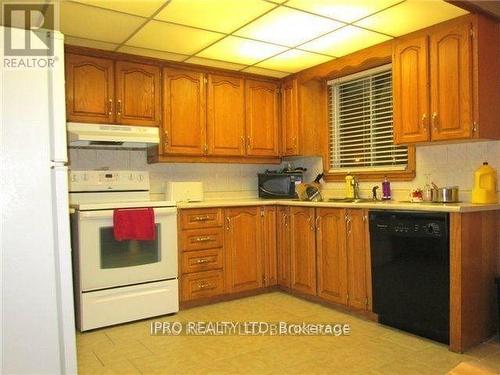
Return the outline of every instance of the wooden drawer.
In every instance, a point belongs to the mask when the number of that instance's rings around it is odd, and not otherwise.
[[[223,241],[223,228],[206,228],[208,229],[185,230],[181,232],[181,251],[189,251],[207,249],[222,247]]]
[[[216,271],[209,271],[189,274],[181,277],[181,297],[182,301],[187,301],[202,298],[210,297],[222,294],[224,291],[223,273],[221,269]]]
[[[206,209],[186,209],[181,211],[181,228],[185,230],[186,229],[194,229],[201,228],[218,227],[222,226],[223,222],[223,217],[222,210],[218,208],[210,208]]]
[[[203,271],[221,269],[223,266],[223,262],[222,249],[210,249],[208,250],[203,250],[188,252],[184,252],[182,255],[181,264],[182,273],[184,274]]]

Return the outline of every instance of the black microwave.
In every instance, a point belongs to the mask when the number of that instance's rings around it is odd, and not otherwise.
[[[303,182],[303,176],[302,172],[293,172],[291,173],[262,173],[258,174],[258,194],[260,198],[277,199],[290,199],[297,198],[295,186]]]

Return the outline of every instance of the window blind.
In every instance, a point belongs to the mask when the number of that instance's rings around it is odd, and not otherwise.
[[[408,152],[407,147],[393,145],[392,78],[391,64],[333,80],[328,82],[329,102],[330,154],[330,172],[361,171],[376,171],[405,170],[408,160]]]

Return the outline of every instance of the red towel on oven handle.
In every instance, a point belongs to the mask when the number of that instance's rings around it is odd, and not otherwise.
[[[115,209],[113,213],[113,228],[114,236],[117,241],[130,240],[138,240],[145,241],[154,240],[156,236],[155,220],[154,215],[154,210],[151,208],[142,208],[140,209]]]

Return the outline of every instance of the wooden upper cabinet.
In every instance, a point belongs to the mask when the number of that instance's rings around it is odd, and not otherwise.
[[[246,80],[246,117],[247,155],[252,156],[279,156],[278,137],[278,87],[277,83],[266,81]]]
[[[314,212],[314,208],[306,207],[290,207],[289,228],[291,256],[291,288],[297,291],[308,294],[316,295],[316,244],[314,220],[315,220]]]
[[[114,63],[112,60],[74,54],[68,54],[65,56],[66,74],[66,109],[68,121],[83,122],[108,123],[114,122]]]
[[[403,39],[395,43],[393,51],[393,109],[394,141],[396,144],[429,141],[429,77],[428,38],[426,34],[419,37],[408,39]]]
[[[348,286],[346,242],[346,213],[345,209],[328,208],[321,208],[316,210],[317,245],[316,243],[317,256],[318,296],[326,300],[336,303],[347,305]]]
[[[278,206],[276,215],[277,225],[277,279],[278,285],[288,288],[291,288],[290,259],[290,246],[289,223],[289,215],[290,211],[289,207],[283,206]]]
[[[367,222],[367,214],[365,210],[359,209],[349,209],[347,213],[346,231],[347,273],[348,305],[353,308],[363,310],[367,310],[369,303],[368,272],[370,265],[368,255],[368,244],[367,235],[368,231]]]
[[[430,43],[431,111],[432,140],[462,139],[472,137],[473,118],[472,107],[473,109],[471,42],[471,26],[469,22],[456,24],[452,27],[448,26],[436,29],[430,36]]]
[[[299,137],[298,96],[298,87],[297,80],[295,79],[283,82],[281,89],[281,137],[282,143],[281,148],[283,156],[294,156],[299,155]]]
[[[210,74],[208,77],[207,100],[207,135],[208,151],[211,155],[226,156],[243,156],[245,153],[245,103],[244,81],[240,78]]]
[[[160,152],[164,154],[197,155],[202,155],[206,153],[206,108],[205,85],[204,74],[200,72],[185,70],[168,68],[164,68],[163,73],[163,121],[161,135],[161,147]]]
[[[225,230],[224,241],[226,284],[227,292],[232,293],[259,288],[263,286],[263,262],[262,239],[262,231],[259,207],[240,207],[236,208],[230,208],[225,210]]]
[[[115,69],[116,73],[116,122],[123,124],[153,126],[159,126],[161,117],[160,68],[156,66],[135,63],[123,61],[117,61]]]

